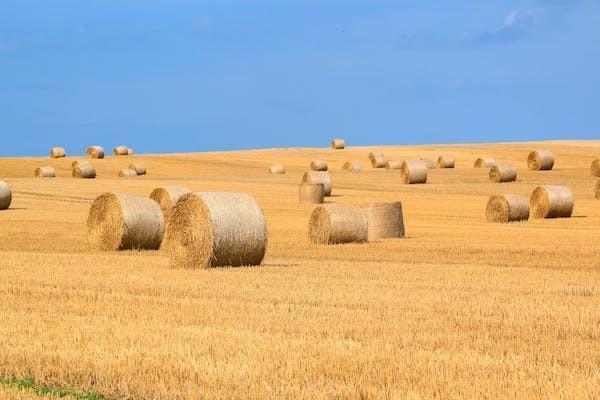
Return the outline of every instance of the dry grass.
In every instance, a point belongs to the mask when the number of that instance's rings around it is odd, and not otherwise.
[[[70,159],[0,159],[0,176],[12,186],[14,198],[10,210],[0,211],[0,338],[0,376],[29,377],[41,384],[63,387],[67,385],[116,397],[151,398],[435,398],[600,398],[600,266],[600,209],[591,189],[597,180],[589,172],[591,160],[600,153],[600,142],[549,142],[537,143],[459,146],[386,147],[381,149],[391,159],[435,158],[440,153],[453,154],[457,169],[430,169],[427,185],[402,185],[398,174],[370,168],[357,175],[340,170],[348,158],[366,163],[373,148],[267,150],[242,152],[135,156],[155,174],[138,180],[122,180],[116,176],[123,162],[112,156],[96,163],[97,180],[70,180]],[[148,196],[152,189],[165,185],[184,186],[193,191],[242,191],[255,196],[266,214],[269,236],[267,255],[261,267],[199,270],[171,269],[163,251],[92,253],[86,242],[86,217],[92,200],[106,190]],[[346,204],[402,201],[407,239],[386,239],[380,243],[315,246],[307,240],[307,223],[314,206],[298,204],[297,186],[311,159],[328,158],[336,194],[326,202]],[[527,196],[541,184],[566,184],[574,191],[575,207],[573,218],[535,220],[496,225],[487,223],[484,211],[489,195],[512,193]],[[520,180],[507,186],[490,184],[486,170],[472,168],[474,159],[481,153],[518,167]],[[554,170],[542,173],[527,170],[527,155],[531,148],[549,148],[558,159]],[[31,172],[43,162],[56,169],[57,179],[35,181]],[[286,160],[286,175],[270,175],[265,172],[270,165]]]

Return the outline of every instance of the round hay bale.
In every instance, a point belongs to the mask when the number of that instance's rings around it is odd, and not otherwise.
[[[385,162],[385,169],[390,170],[394,170],[401,169],[403,161],[394,160],[390,160]]]
[[[600,181],[597,181],[595,185],[594,192],[595,198],[600,200]]]
[[[344,163],[342,169],[346,171],[358,172],[362,172],[363,169],[361,164],[359,162],[353,161],[348,161]]]
[[[319,244],[330,244],[360,242],[366,242],[368,239],[368,223],[365,214],[361,208],[349,205],[333,204],[326,204],[315,208],[311,216],[309,222],[309,238],[311,242]]]
[[[549,185],[543,185],[537,187],[533,192],[530,199],[531,215],[532,218],[563,218],[570,217],[572,214],[574,206],[572,191],[567,186]]]
[[[517,168],[511,164],[496,164],[490,168],[489,173],[489,177],[490,181],[498,183],[508,182],[512,182],[516,181],[517,175]]]
[[[129,154],[129,150],[127,146],[121,145],[117,146],[113,149],[115,155],[119,156],[123,155],[127,155]]]
[[[386,160],[383,154],[384,153],[377,153],[372,152],[370,153],[369,154],[369,159],[372,167],[375,168],[384,168],[386,164]]]
[[[91,158],[102,159],[105,157],[105,152],[103,147],[95,145],[91,146],[89,146],[86,150],[86,155]]]
[[[59,158],[66,157],[66,152],[64,148],[65,147],[52,147],[50,150],[50,158]]]
[[[405,184],[423,184],[427,182],[427,177],[428,169],[424,161],[418,160],[410,160],[402,163],[401,170],[402,175],[402,179]]]
[[[127,150],[127,155],[133,155],[134,153],[133,149],[128,147]]]
[[[0,210],[4,210],[8,209],[12,201],[12,192],[10,187],[6,182],[2,181],[0,181]]]
[[[301,183],[299,186],[299,204],[320,204],[324,203],[325,189],[323,183],[314,183],[316,184],[308,183]]]
[[[112,193],[103,193],[92,203],[87,221],[88,237],[90,245],[93,249],[106,251],[136,249],[156,249],[160,247],[164,232],[164,219],[161,209],[153,200],[143,197]]]
[[[332,184],[331,177],[329,173],[325,171],[308,171],[303,176],[302,182],[307,183],[322,183],[324,186],[325,196],[331,196],[332,190]]]
[[[600,159],[595,159],[591,164],[591,172],[592,176],[600,177]]]
[[[537,150],[530,153],[527,160],[529,170],[552,170],[554,163],[554,155],[550,151],[546,150]]]
[[[454,158],[448,155],[440,155],[437,160],[437,164],[438,168],[443,168],[441,169],[448,168],[455,168],[455,162]]]
[[[387,238],[401,238],[405,236],[405,229],[403,219],[403,214],[401,202],[392,202],[390,203],[380,203],[360,205],[368,221],[368,241],[371,242]]]
[[[166,222],[167,224],[173,207],[176,203],[182,196],[192,192],[188,189],[183,187],[167,186],[163,186],[165,187],[160,187],[153,190],[150,195],[150,198],[158,204],[162,211]]]
[[[327,171],[328,169],[327,161],[325,160],[320,159],[318,160],[313,160],[310,165],[310,169],[313,171]]]
[[[344,149],[346,145],[345,142],[345,140],[341,139],[333,139],[331,143],[331,148],[334,149]]]
[[[96,172],[95,168],[91,163],[87,162],[80,162],[77,166],[72,169],[72,174],[73,178],[92,179],[96,177]]]
[[[474,164],[474,168],[490,168],[492,167],[497,164],[493,158],[477,158]]]
[[[165,247],[169,255],[173,266],[191,268],[206,268],[222,266],[260,265],[265,255],[267,244],[267,228],[263,212],[254,198],[244,193],[189,193],[181,197],[174,207],[168,224]]]
[[[81,164],[90,165],[92,164],[89,161],[85,160],[74,160],[71,164],[71,168],[75,168],[81,165]]]
[[[35,169],[34,176],[37,177],[49,178],[53,178],[56,176],[54,168],[50,166],[42,166]]]
[[[529,201],[525,196],[506,194],[508,195],[492,195],[489,199],[486,208],[486,217],[488,222],[499,223],[506,223],[516,221],[525,220],[529,218],[530,208]]]
[[[281,164],[273,164],[269,169],[270,174],[285,174],[285,167]]]
[[[129,165],[129,169],[131,169],[135,171],[137,175],[146,175],[147,173],[146,167],[144,165],[137,163],[135,164],[131,164]]]
[[[436,168],[436,164],[434,160],[426,158],[421,158],[420,160],[424,162],[426,165],[428,169],[434,169]]]
[[[121,169],[118,174],[119,177],[136,177],[138,176],[137,172],[133,169],[129,168],[124,168],[126,169]]]

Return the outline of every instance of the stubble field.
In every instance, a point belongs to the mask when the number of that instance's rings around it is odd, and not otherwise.
[[[99,173],[96,180],[78,180],[70,178],[71,157],[57,160],[38,158],[0,159],[0,178],[12,185],[13,201],[10,210],[0,212],[0,379],[31,379],[39,385],[95,392],[108,398],[413,398],[600,398],[600,200],[594,199],[590,162],[600,155],[600,141],[513,144],[325,149],[284,149],[232,152],[111,157],[92,161]],[[162,251],[91,252],[87,243],[86,221],[91,201],[101,193],[109,191],[148,196],[153,188],[167,184],[184,186],[194,191],[242,191],[254,195],[265,212],[269,234],[267,256],[261,267],[196,270],[173,269]],[[327,158],[333,177],[333,196],[326,201],[351,204],[401,200],[408,238],[367,244],[319,246],[307,242],[307,225],[313,206],[297,204],[297,184],[313,158]],[[539,183],[567,184],[574,192],[575,208],[573,218],[529,221],[505,225],[486,223],[484,210],[489,195],[499,193],[529,194]],[[371,150],[382,150],[388,159],[434,158],[442,152],[455,156],[457,169],[430,169],[427,185],[402,185],[399,171],[372,170],[366,157]],[[518,166],[517,183],[490,184],[486,169],[473,169],[473,161],[483,155]],[[557,157],[554,171],[538,172],[526,170],[527,153],[538,148],[549,148]],[[133,160],[147,165],[148,176],[124,179],[116,174]],[[34,394],[0,383],[0,398],[36,398]],[[50,164],[57,169],[57,179],[33,179],[34,168]],[[365,169],[363,173],[341,172],[341,166],[346,160],[360,161]],[[282,162],[288,171],[285,175],[268,175],[267,167]]]

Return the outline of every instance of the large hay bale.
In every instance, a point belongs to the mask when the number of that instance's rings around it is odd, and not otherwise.
[[[310,169],[313,171],[327,171],[328,169],[327,161],[322,159],[318,159],[320,160],[313,160],[310,165]]]
[[[145,175],[147,174],[147,170],[145,166],[139,163],[134,163],[136,164],[131,164],[129,165],[129,169],[131,169],[135,171],[137,175]]]
[[[554,155],[550,151],[546,150],[537,150],[530,153],[527,160],[529,170],[552,170],[554,163]]]
[[[34,176],[37,177],[49,178],[53,178],[56,176],[54,168],[50,166],[42,166],[35,169]]]
[[[324,201],[325,193],[325,189],[323,183],[314,183],[316,184],[308,183],[301,183],[299,186],[299,204],[322,204]]]
[[[326,204],[315,208],[311,216],[309,222],[309,238],[311,242],[319,244],[332,244],[358,242],[366,242],[368,239],[368,222],[365,214],[361,208],[356,206],[337,204]]]
[[[164,232],[164,219],[161,209],[153,200],[143,197],[112,193],[103,193],[92,203],[87,222],[89,244],[93,249],[105,251],[135,249],[156,249],[160,247]]]
[[[489,199],[486,208],[486,217],[488,222],[501,223],[506,223],[516,221],[525,220],[529,218],[530,208],[529,202],[527,198],[523,196],[507,194],[505,195],[492,195]]]
[[[427,182],[427,177],[428,169],[424,161],[418,160],[410,160],[402,163],[401,170],[402,175],[402,179],[405,184],[423,184]]]
[[[133,169],[129,168],[124,168],[126,169],[121,169],[118,174],[119,177],[136,177],[138,176],[137,172]]]
[[[91,163],[87,162],[79,162],[79,164],[72,169],[72,174],[73,178],[92,179],[96,177],[96,172],[95,168]]]
[[[492,158],[477,158],[474,164],[474,168],[490,168],[496,165],[496,161]]]
[[[254,198],[244,193],[189,193],[181,197],[174,207],[167,228],[165,248],[170,256],[171,264],[176,267],[197,268],[224,266],[260,265],[265,255],[267,244],[267,228],[263,212]]]
[[[12,192],[10,187],[6,182],[2,181],[0,181],[0,210],[4,210],[8,209],[12,201]]]
[[[331,148],[334,149],[344,149],[346,145],[345,142],[345,140],[341,139],[333,139],[331,143]]]
[[[372,167],[375,168],[384,168],[386,164],[386,160],[383,154],[384,153],[376,152],[372,152],[370,153],[369,154],[369,159]]]
[[[490,168],[489,173],[489,177],[490,181],[498,183],[508,182],[512,182],[516,181],[517,175],[517,168],[511,164],[496,164]]]
[[[358,172],[362,172],[363,169],[361,164],[359,162],[353,161],[348,161],[344,163],[342,169],[346,171]]]
[[[594,188],[594,194],[596,199],[600,199],[600,181],[597,181]]]
[[[440,155],[437,160],[437,164],[438,168],[443,168],[441,169],[448,168],[455,168],[455,162],[454,158],[448,155]]]
[[[86,150],[86,155],[91,158],[102,159],[105,157],[105,152],[103,147],[95,145],[91,146],[89,146]]]
[[[66,157],[66,152],[64,148],[65,147],[52,147],[50,150],[50,158],[59,158]]]
[[[270,174],[285,174],[285,167],[281,164],[275,164],[271,166],[270,166],[269,170]]]
[[[130,150],[127,146],[121,145],[117,146],[113,149],[115,155],[120,156],[125,155],[129,155],[129,150]]]
[[[154,189],[150,194],[150,198],[158,204],[162,211],[165,218],[165,223],[169,223],[168,222],[172,209],[176,203],[182,196],[192,192],[187,188],[183,187],[169,186],[165,186]]]
[[[591,164],[591,168],[590,166],[592,176],[600,177],[600,159],[595,159]]]
[[[307,183],[322,183],[324,186],[325,196],[331,196],[332,190],[332,184],[331,177],[329,173],[325,171],[307,171],[303,176],[302,182]]]
[[[398,170],[402,168],[402,165],[403,161],[395,160],[389,160],[385,162],[385,169],[390,170]]]
[[[420,158],[420,160],[424,162],[428,169],[435,169],[436,167],[436,163],[434,160],[426,158]]]
[[[379,203],[362,205],[361,207],[368,221],[368,241],[371,242],[387,238],[401,238],[405,236],[405,230],[403,216],[402,206],[400,202],[393,202],[389,203]]]
[[[543,185],[537,187],[533,192],[530,199],[531,215],[532,218],[563,218],[570,217],[572,214],[574,206],[572,191],[567,186],[551,185]]]

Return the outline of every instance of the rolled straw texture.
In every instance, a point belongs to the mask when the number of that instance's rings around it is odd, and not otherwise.
[[[344,163],[342,169],[346,171],[358,172],[362,172],[363,169],[361,164],[359,162],[353,161],[348,161]]]
[[[139,163],[134,163],[136,164],[131,164],[129,165],[129,169],[131,169],[135,171],[137,175],[145,175],[147,174],[147,170],[145,166]]]
[[[437,164],[438,168],[455,168],[455,162],[454,158],[448,155],[440,155],[437,160]]]
[[[474,164],[474,168],[490,168],[492,167],[497,164],[493,158],[477,158]]]
[[[321,204],[324,202],[325,192],[324,185],[321,183],[314,183],[316,184],[308,183],[301,183],[299,186],[299,204]]]
[[[428,169],[434,169],[438,166],[436,166],[436,162],[434,160],[426,158],[422,158],[419,160],[424,161]]]
[[[325,196],[331,196],[332,190],[332,181],[329,172],[323,171],[307,171],[303,176],[302,182],[307,183],[322,183],[324,186]]]
[[[61,158],[66,156],[66,152],[64,148],[65,147],[52,147],[50,150],[50,158]]]
[[[86,165],[91,165],[91,163],[89,161],[85,160],[74,160],[71,164],[71,168],[75,168],[83,164]]]
[[[222,266],[260,265],[265,255],[268,240],[266,223],[262,210],[254,198],[244,193],[189,193],[181,197],[173,209],[167,228],[167,235],[165,247],[170,257],[172,266],[190,268],[206,268]]]
[[[314,209],[309,221],[309,238],[311,242],[319,244],[332,244],[358,242],[366,242],[368,239],[368,223],[365,214],[361,208],[355,206],[336,204],[325,204]]]
[[[285,174],[285,167],[281,164],[275,164],[271,166],[270,165],[269,172],[272,174]]]
[[[590,166],[592,176],[600,177],[600,159],[595,159],[591,164],[591,168]]]
[[[320,159],[318,160],[313,160],[310,165],[310,169],[313,171],[327,171],[328,169],[327,161],[325,160]]]
[[[113,149],[115,155],[127,155],[129,154],[129,150],[127,146],[121,145],[117,146]]]
[[[571,189],[565,186],[551,185],[543,185],[537,187],[533,192],[530,199],[531,215],[532,218],[563,218],[570,217],[572,214],[574,206],[573,195]]]
[[[600,181],[597,181],[594,188],[594,195],[596,199],[600,199]]]
[[[111,193],[106,193],[99,196],[92,204],[89,214],[87,223],[89,243],[93,249],[105,251],[135,249],[159,249],[164,233],[164,219],[161,209],[153,200],[143,197]]]
[[[418,160],[410,160],[402,163],[401,171],[402,175],[402,179],[405,184],[423,184],[427,182],[427,177],[428,169],[424,161]]]
[[[486,208],[486,217],[488,222],[499,223],[506,223],[514,221],[526,220],[529,218],[530,208],[529,201],[525,196],[507,194],[505,195],[494,195],[490,196]]]
[[[389,170],[394,170],[401,169],[403,161],[395,160],[390,160],[385,162],[385,168]]]
[[[490,168],[489,173],[489,177],[490,181],[498,183],[512,182],[516,181],[517,175],[517,168],[511,164],[496,164]]]
[[[91,146],[89,146],[86,150],[86,155],[91,158],[102,159],[105,157],[105,152],[103,147],[95,145]]]
[[[392,202],[388,203],[380,203],[360,205],[364,212],[368,222],[368,241],[373,242],[378,240],[388,238],[401,238],[405,236],[405,230],[403,216],[402,206],[400,202]]]
[[[128,147],[127,150],[127,155],[132,155],[134,154],[134,150],[132,148]]]
[[[96,177],[96,172],[95,168],[91,163],[87,162],[80,162],[79,165],[73,168],[72,173],[73,178],[92,179]]]
[[[346,145],[345,142],[345,140],[341,139],[333,139],[331,143],[331,148],[334,149],[344,149]]]
[[[550,151],[546,150],[537,150],[531,152],[528,157],[527,161],[529,170],[550,170],[553,168],[555,160],[553,155]]]
[[[49,178],[53,178],[56,176],[54,168],[50,166],[42,166],[35,169],[34,176],[37,177]]]
[[[386,160],[382,152],[372,152],[370,153],[369,154],[369,159],[372,167],[375,168],[384,168],[386,164]]]
[[[165,218],[165,222],[168,223],[169,218],[173,208],[176,203],[182,196],[192,192],[187,188],[183,187],[169,186],[165,186],[156,188],[150,193],[150,198],[158,204]]]
[[[4,210],[8,209],[11,203],[12,199],[12,192],[10,187],[6,182],[2,181],[0,181],[0,210]]]
[[[126,169],[121,169],[118,174],[119,177],[136,177],[138,176],[137,172],[133,169],[129,168],[124,168]]]

